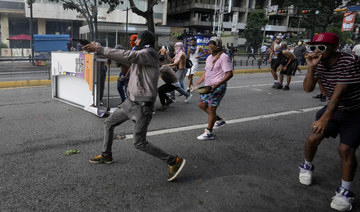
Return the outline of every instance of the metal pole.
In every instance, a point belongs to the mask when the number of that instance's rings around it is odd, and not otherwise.
[[[128,50],[129,48],[128,33],[128,12],[129,8],[127,6],[126,11],[126,44]]]
[[[33,25],[33,2],[34,1],[30,0],[30,26],[31,42],[31,62],[34,66],[34,40]]]
[[[110,78],[111,74],[110,73],[110,68],[111,60],[108,60],[107,65],[108,73],[107,82],[108,86],[106,87],[108,87],[107,92],[107,111],[110,111]]]

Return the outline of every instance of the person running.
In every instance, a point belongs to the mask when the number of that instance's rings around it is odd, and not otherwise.
[[[255,53],[254,50],[253,46],[250,46],[250,52],[247,59],[248,61],[250,57],[254,58],[254,60],[257,60],[254,54]]]
[[[339,211],[346,211],[351,210],[355,195],[353,192],[353,182],[357,166],[356,151],[360,144],[360,59],[358,56],[337,51],[339,40],[338,35],[326,31],[315,36],[312,41],[308,43],[312,53],[307,56],[306,60],[308,67],[308,71],[305,77],[303,85],[306,92],[310,92],[314,90],[318,79],[320,80],[328,97],[330,98],[328,104],[317,112],[316,117],[316,121],[311,124],[312,130],[305,143],[305,161],[300,166],[299,180],[301,184],[308,185],[312,185],[312,180],[314,168],[313,161],[319,145],[324,138],[335,137],[340,133],[340,143],[338,147],[338,151],[341,161],[341,174],[342,178],[341,185],[336,191],[336,195],[332,199],[330,207]]]
[[[232,65],[229,56],[224,52],[221,39],[216,37],[211,37],[209,44],[209,54],[210,54],[206,60],[205,71],[201,78],[193,86],[198,86],[204,82],[206,86],[211,86],[212,88],[210,93],[200,95],[200,100],[198,104],[199,108],[208,114],[208,126],[205,130],[204,133],[197,137],[198,140],[211,140],[215,138],[212,130],[217,129],[221,127],[226,125],[226,123],[221,117],[217,115],[216,111],[221,101],[225,94],[227,86],[227,81],[233,77]]]
[[[187,55],[186,57],[190,59],[193,65],[187,72],[186,75],[188,77],[189,83],[188,87],[187,92],[190,92],[191,88],[193,84],[193,77],[197,71],[198,67],[198,62],[199,58],[203,57],[206,53],[205,52],[201,47],[197,45],[197,41],[196,38],[192,38],[190,42],[190,46],[188,49]]]
[[[182,42],[177,42],[174,47],[175,48],[174,50],[175,56],[174,58],[170,58],[169,51],[167,51],[167,55],[168,59],[171,63],[168,65],[172,67],[176,70],[176,76],[178,77],[180,85],[182,89],[185,89],[184,83],[184,79],[186,74],[186,58],[184,46]]]
[[[162,47],[158,52],[158,54],[161,56],[159,57],[163,57],[165,60],[166,58],[167,47],[163,45]]]
[[[166,84],[161,85],[158,89],[159,98],[162,106],[157,109],[157,111],[165,111],[167,110],[167,106],[172,103],[172,100],[165,94],[167,93],[176,90],[181,94],[185,95],[186,97],[185,101],[183,102],[187,103],[189,102],[193,95],[187,92],[180,87],[180,84],[176,75],[171,67],[167,65],[163,65],[165,61],[163,57],[159,57],[161,67],[160,70],[160,75],[163,80]]]
[[[128,65],[117,63],[116,62],[117,67],[120,67],[121,69],[117,83],[117,89],[119,93],[122,102],[120,103],[122,104],[124,102],[127,97],[127,96],[126,92],[129,80],[130,72],[130,66]],[[131,50],[135,51],[135,40],[137,39],[137,35],[135,34],[130,37],[130,44]],[[114,48],[117,49],[122,49],[124,48],[120,45],[118,45]]]
[[[104,137],[103,148],[101,154],[94,157],[89,160],[90,163],[97,164],[105,163],[108,164],[113,162],[112,152],[112,148],[114,132],[114,128],[126,121],[130,120],[135,124],[134,131],[134,144],[136,149],[140,150],[160,159],[168,164],[170,168],[169,174],[167,178],[168,181],[173,181],[178,175],[184,167],[186,160],[178,156],[172,155],[165,152],[147,141],[146,137],[148,126],[152,118],[154,103],[157,96],[157,86],[159,75],[159,62],[157,52],[153,49],[156,39],[155,34],[146,30],[139,33],[137,39],[134,41],[136,45],[136,51],[128,50],[114,49],[106,47],[102,47],[93,42],[83,47],[86,51],[95,52],[109,59],[122,63],[131,64],[131,70],[128,88],[129,98],[106,119],[104,123]]]
[[[120,71],[119,76],[117,82],[117,89],[121,99],[121,103],[120,104],[124,102],[127,97],[126,92],[128,84],[129,79],[130,69],[127,65],[116,62],[116,66],[119,67],[120,67]],[[116,49],[122,49],[124,48],[120,45],[116,45],[115,48]]]
[[[291,76],[294,75],[297,69],[298,65],[296,57],[291,51],[287,50],[287,44],[286,42],[282,42],[281,46],[282,50],[278,55],[278,57],[277,61],[281,64],[280,79],[279,84],[280,82],[280,84],[282,88],[284,77],[285,74],[287,77],[287,82],[285,86],[284,85],[283,90],[288,90],[291,88],[289,87],[291,80]]]
[[[281,89],[283,88],[281,84],[279,83],[277,73],[276,73],[278,66],[279,68],[280,63],[277,63],[278,54],[281,52],[281,37],[279,36],[277,36],[271,47],[271,49],[269,57],[269,63],[271,63],[271,66],[270,71],[273,77],[274,81],[272,88]]]

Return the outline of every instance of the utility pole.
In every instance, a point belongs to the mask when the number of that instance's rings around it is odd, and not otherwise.
[[[126,42],[127,46],[126,44],[127,48],[125,49],[129,49],[129,45],[128,34],[128,13],[129,9],[127,6],[126,11],[126,40],[125,38]]]
[[[94,0],[94,11],[95,9],[94,13],[95,11],[94,18],[94,22],[95,38],[94,40],[97,41],[98,37],[98,30],[97,26],[98,16],[97,18],[98,14],[97,0]]]
[[[33,23],[33,0],[28,1],[30,2],[29,9],[30,7],[30,26],[31,42],[31,62],[34,66],[34,40]]]

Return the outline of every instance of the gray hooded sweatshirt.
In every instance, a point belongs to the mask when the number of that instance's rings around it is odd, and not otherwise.
[[[106,58],[111,59],[117,62],[130,66],[130,76],[129,80],[128,87],[129,96],[130,100],[134,101],[155,102],[157,95],[157,88],[159,77],[159,61],[157,52],[152,48],[144,48],[140,50],[136,51],[128,50],[116,49],[105,47],[99,47],[98,53],[105,56]]]

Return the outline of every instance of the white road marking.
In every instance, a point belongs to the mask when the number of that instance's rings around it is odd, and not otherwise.
[[[259,120],[262,119],[266,119],[283,116],[305,113],[315,111],[320,109],[324,106],[320,106],[318,107],[306,108],[297,110],[293,110],[289,111],[275,113],[262,115],[255,116],[249,117],[230,120],[226,120],[227,125],[228,124],[234,124],[246,122]],[[203,129],[207,127],[207,123],[205,124],[201,124],[183,127],[174,128],[161,130],[151,131],[147,133],[147,136],[153,136],[165,134],[181,132],[199,129]],[[124,139],[132,139],[134,135],[130,134],[125,136],[127,137]]]

